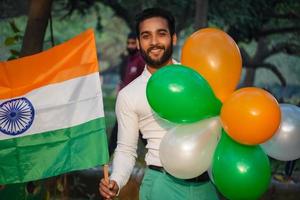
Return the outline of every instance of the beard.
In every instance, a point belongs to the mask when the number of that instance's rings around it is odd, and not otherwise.
[[[127,48],[127,51],[129,55],[133,55],[139,50],[136,48]]]
[[[173,46],[172,41],[170,45],[170,46],[166,48],[164,46],[158,45],[152,46],[145,51],[145,50],[141,48],[140,51],[141,55],[146,63],[148,65],[157,69],[161,68],[161,67],[165,65],[171,57],[173,52]],[[160,58],[156,59],[152,59],[149,55],[152,49],[160,49],[164,50],[164,52],[162,56]]]

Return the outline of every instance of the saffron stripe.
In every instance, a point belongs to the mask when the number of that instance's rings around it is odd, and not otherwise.
[[[93,30],[87,30],[87,31],[66,42],[43,52],[30,56],[5,62],[0,62],[0,99],[14,98],[25,94],[34,89],[47,85],[64,81],[96,72],[98,71],[98,67],[94,35]]]

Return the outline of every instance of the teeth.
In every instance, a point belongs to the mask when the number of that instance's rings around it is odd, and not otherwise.
[[[151,52],[158,52],[162,49],[152,49]]]

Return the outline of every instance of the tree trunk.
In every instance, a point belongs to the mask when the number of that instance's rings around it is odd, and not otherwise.
[[[194,29],[196,30],[207,27],[207,22],[208,4],[208,0],[195,0],[196,9],[195,10],[195,18]]]
[[[242,85],[244,86],[242,87],[247,87],[252,86],[254,85],[255,77],[256,68],[252,67],[248,67],[247,69],[246,67],[246,71],[245,78]]]
[[[268,50],[266,40],[263,38],[259,38],[257,43],[257,47],[256,47],[254,56],[252,57],[246,54],[244,50],[241,51],[243,58],[245,58],[244,63],[245,68],[246,66],[246,71],[245,78],[242,85],[245,87],[253,86],[255,81],[256,70],[259,66],[259,64],[263,63],[264,59],[265,59],[264,55],[267,50]]]
[[[45,33],[47,27],[49,16],[50,16],[52,0],[30,0],[29,7],[28,19],[26,28],[23,40],[20,57],[22,57],[34,54],[42,51],[43,49],[43,44]]]

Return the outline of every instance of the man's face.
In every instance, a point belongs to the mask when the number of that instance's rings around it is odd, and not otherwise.
[[[127,50],[130,55],[133,55],[137,50],[137,44],[136,39],[130,38],[128,38],[127,41]]]
[[[139,47],[141,54],[145,61],[149,66],[157,69],[167,64],[171,63],[172,57],[173,46],[176,42],[176,36],[171,37],[168,26],[168,22],[164,18],[158,17],[154,17],[145,20],[141,22],[139,28],[140,32],[139,39]]]

